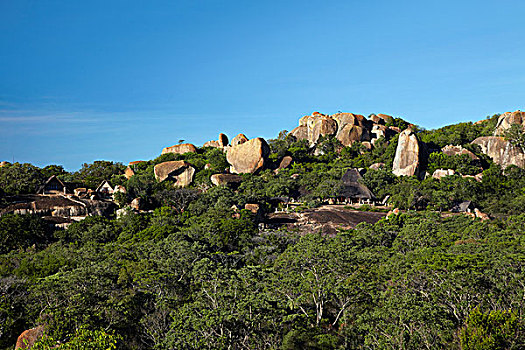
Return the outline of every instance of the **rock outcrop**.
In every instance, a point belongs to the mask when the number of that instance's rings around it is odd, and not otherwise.
[[[124,177],[125,175],[126,179],[130,179],[131,177],[135,175],[135,173],[133,169],[129,166],[125,169],[124,173]]]
[[[369,118],[373,123],[378,124],[385,125],[389,123],[392,123],[394,119],[393,118],[392,116],[383,114],[371,114]]]
[[[520,125],[525,130],[525,112],[518,110],[514,112],[507,112],[501,115],[498,119],[494,133],[494,136],[503,136],[508,129],[514,124]]]
[[[419,176],[420,165],[421,147],[417,136],[410,127],[399,134],[399,138],[394,159],[392,172],[397,176]]]
[[[502,137],[496,136],[486,136],[475,139],[472,143],[480,146],[483,153],[492,158],[494,162],[504,168],[510,165],[515,165],[522,168],[525,168],[525,155],[520,148],[513,145]]]
[[[233,184],[237,184],[242,181],[242,177],[240,175],[230,174],[215,174],[210,177],[211,182],[215,185],[220,186]]]
[[[436,179],[440,179],[446,176],[450,176],[455,175],[455,171],[452,169],[438,169],[433,172],[432,177]]]
[[[305,139],[309,141],[310,146],[315,146],[321,136],[334,136],[345,146],[349,146],[356,142],[370,142],[371,147],[379,137],[383,137],[387,139],[401,131],[397,128],[385,126],[394,121],[393,117],[383,114],[371,115],[370,120],[362,115],[350,113],[344,113],[340,112],[332,115],[325,115],[315,111],[313,114],[302,117],[299,121],[299,125],[289,133],[297,139]]]
[[[270,152],[269,146],[263,138],[254,138],[244,143],[229,148],[226,155],[227,161],[231,165],[230,170],[231,173],[253,173],[263,168]]]
[[[239,134],[233,138],[231,142],[231,146],[236,146],[240,144],[242,144],[248,141],[248,138],[243,134],[241,133]]]
[[[24,331],[18,338],[16,343],[15,350],[20,349],[31,349],[34,344],[43,336],[44,331],[44,327],[40,325],[34,328]]]
[[[457,146],[451,145],[447,145],[440,150],[445,154],[449,156],[463,155],[467,155],[473,160],[479,160],[479,159],[475,154],[459,145]]]
[[[304,139],[307,140],[308,138],[308,130],[307,126],[298,126],[291,131],[290,134],[298,140]]]
[[[327,116],[323,115],[317,115],[309,119],[307,124],[308,130],[308,140],[310,143],[310,145],[315,145],[321,136],[331,135],[335,135],[337,131],[337,122],[333,119]]]
[[[192,153],[196,153],[197,149],[194,145],[189,143],[184,143],[186,144],[180,144],[169,147],[167,147],[162,150],[162,154],[170,153],[179,154]]]
[[[281,170],[286,168],[290,166],[292,164],[293,160],[294,159],[290,156],[284,156],[279,164],[279,165],[275,171],[277,173]]]
[[[168,161],[155,165],[154,170],[155,177],[158,182],[162,182],[169,178],[174,180],[177,187],[185,187],[189,185],[193,181],[193,177],[195,172],[195,168],[190,164],[184,161]]]
[[[204,143],[203,147],[210,147],[223,149],[228,146],[229,141],[227,136],[225,134],[221,133],[220,132],[218,139],[219,140],[214,140]]]
[[[380,163],[375,163],[369,166],[369,169],[374,170],[378,170],[385,167],[385,163],[379,162]]]

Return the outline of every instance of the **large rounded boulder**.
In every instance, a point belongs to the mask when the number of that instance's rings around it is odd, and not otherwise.
[[[231,166],[230,171],[237,174],[244,173],[254,173],[263,168],[271,149],[263,138],[254,138],[244,143],[231,147],[227,150],[226,157],[228,162]]]
[[[184,161],[168,161],[155,165],[154,169],[154,173],[155,177],[158,182],[162,182],[168,179],[174,180],[177,187],[185,187],[192,183],[195,171],[195,168],[190,164]]]

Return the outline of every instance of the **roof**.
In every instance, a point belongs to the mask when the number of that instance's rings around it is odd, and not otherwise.
[[[55,175],[51,175],[53,176],[49,177],[43,185],[39,187],[37,193],[39,193],[44,190],[44,189],[46,186],[47,185],[54,180],[59,182],[63,188],[67,186]]]
[[[343,176],[342,179],[343,185],[339,195],[349,198],[373,199],[377,198],[374,195],[363,182],[363,178],[357,169],[353,168],[348,170]]]
[[[99,192],[103,186],[107,183],[110,188],[112,189],[114,188],[110,185],[109,181],[105,180],[96,188],[96,192]]]

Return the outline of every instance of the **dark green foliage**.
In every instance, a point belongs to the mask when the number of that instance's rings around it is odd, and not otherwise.
[[[33,245],[40,246],[52,240],[51,233],[48,225],[39,217],[32,215],[18,215],[8,214],[0,217],[0,254],[4,254],[15,249],[24,249]]]
[[[118,176],[122,174],[125,168],[121,163],[116,163],[109,161],[95,161],[90,164],[84,163],[79,171],[73,174],[75,180],[84,184],[89,188],[96,189],[100,185],[102,181],[106,180],[111,181],[114,176]]]
[[[32,194],[36,192],[40,186],[44,184],[46,177],[39,168],[27,163],[22,164],[18,163],[9,164],[0,168],[0,187],[5,195]]]

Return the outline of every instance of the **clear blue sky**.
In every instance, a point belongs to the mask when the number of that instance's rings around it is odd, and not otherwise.
[[[316,111],[335,114],[338,110],[363,114],[386,113],[401,117],[428,128],[464,121],[481,119],[486,115],[525,108],[525,1],[402,1],[224,1],[74,1],[0,0],[0,160],[12,160],[40,165],[61,164],[71,171],[97,159],[128,161],[153,158],[180,139],[200,145],[224,132],[231,137],[242,131],[249,137],[275,137],[281,129],[293,130],[301,116]]]

